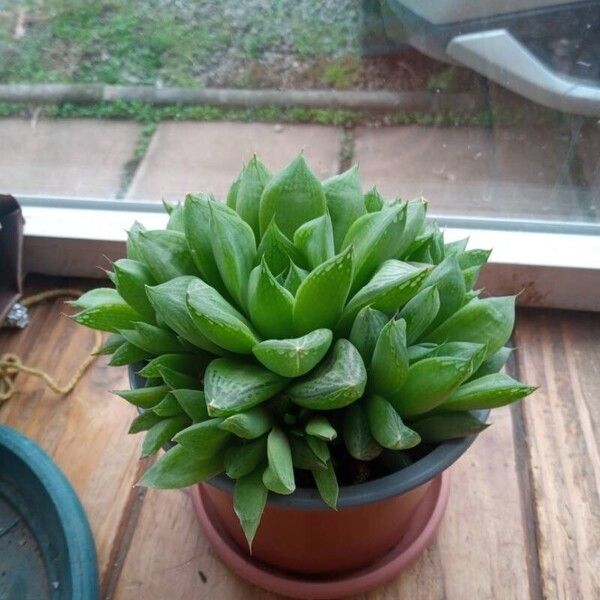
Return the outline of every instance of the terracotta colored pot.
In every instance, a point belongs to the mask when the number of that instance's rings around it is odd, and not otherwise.
[[[346,508],[336,511],[326,508],[322,510],[301,510],[269,504],[265,509],[252,548],[253,557],[277,568],[305,574],[334,573],[357,569],[374,562],[399,542],[411,522],[411,518],[430,485],[426,483],[404,494],[373,503]],[[243,548],[247,548],[247,543],[237,517],[233,509],[231,494],[205,483],[203,489],[213,513],[217,515],[229,535]]]

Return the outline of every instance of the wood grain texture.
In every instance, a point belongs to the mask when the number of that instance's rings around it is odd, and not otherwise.
[[[431,600],[461,600],[465,598],[520,600],[530,597],[525,535],[513,444],[512,420],[508,408],[495,410],[491,417],[492,426],[482,433],[465,455],[451,468],[451,489],[449,503],[437,539],[417,562],[396,580],[383,588],[366,595],[367,600],[390,600],[400,598]]]
[[[430,600],[474,598],[498,598],[519,600],[529,597],[525,536],[521,518],[521,508],[512,442],[512,424],[509,410],[496,411],[492,425],[453,469],[450,502],[437,540],[408,572],[381,589],[360,597],[372,600],[388,600],[403,598]],[[197,597],[229,599],[254,598],[266,599],[276,597],[251,586],[230,572],[214,555],[196,521],[188,495],[184,492],[148,490],[142,511],[117,588],[116,599],[123,600],[171,598],[175,600]],[[199,570],[207,577],[206,583],[199,575]]]
[[[550,599],[583,600],[600,597],[600,457],[598,445],[600,418],[600,314],[522,310],[515,338],[518,347],[517,368],[522,379],[541,387],[533,397],[521,405],[529,453],[530,473],[536,524],[543,596]]]
[[[103,579],[109,568],[109,559],[135,479],[139,454],[139,440],[127,435],[129,423],[135,414],[135,410],[109,391],[127,386],[126,370],[109,367],[105,357],[96,360],[71,394],[62,397],[51,392],[40,379],[22,374],[17,375],[15,395],[0,408],[0,422],[34,439],[56,461],[76,490],[88,515],[97,546],[100,574]],[[70,321],[64,314],[71,312],[61,298],[32,308],[30,315],[31,323],[24,331],[0,330],[0,351],[17,353],[28,364],[41,367],[53,374],[62,382],[69,378],[93,344],[93,333]],[[86,282],[37,278],[26,286],[26,294],[52,288],[89,286]]]

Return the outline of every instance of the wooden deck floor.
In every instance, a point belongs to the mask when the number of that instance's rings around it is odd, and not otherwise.
[[[520,406],[494,411],[491,426],[453,468],[450,504],[437,539],[413,568],[389,585],[360,598],[430,600],[558,598],[566,600],[600,599],[600,314],[520,310],[514,340],[518,350],[508,369],[541,388]],[[132,486],[146,466],[138,460],[141,438],[125,434],[135,410],[108,391],[127,386],[125,369],[110,368],[103,358],[97,360],[70,397],[58,398],[33,377],[18,376],[18,393],[0,409],[0,421],[35,439],[60,465],[80,496],[90,520],[98,549],[103,599],[188,600],[199,598],[226,600],[275,598],[243,582],[218,561],[196,523],[186,491],[147,491]],[[65,309],[59,300],[34,308],[31,325],[22,332],[0,331],[0,351],[18,352],[27,363],[40,366],[66,379],[92,345],[93,335],[59,314]],[[56,286],[57,280],[36,279],[28,283],[29,291]],[[61,285],[88,287],[89,283],[62,280]]]

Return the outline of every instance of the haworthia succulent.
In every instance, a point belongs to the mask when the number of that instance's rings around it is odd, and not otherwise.
[[[257,254],[257,259],[264,258],[267,264],[273,273],[279,273],[288,268],[291,260],[300,267],[306,267],[304,258],[301,252],[281,231],[273,219],[269,225],[258,247]]]
[[[250,549],[251,550],[253,540],[258,529],[263,511],[266,504],[268,492],[262,480],[262,469],[259,467],[253,472],[237,480],[234,489],[234,510],[239,519]]]
[[[138,247],[144,259],[144,263],[150,271],[154,279],[160,284],[180,276],[191,275],[196,275],[198,272],[195,266],[187,244],[186,236],[182,233],[168,230],[154,230],[152,231],[143,231],[139,233]]]
[[[502,347],[499,351],[492,355],[483,362],[475,373],[471,377],[472,380],[490,374],[495,373],[500,371],[507,361],[513,349],[509,347]]]
[[[155,312],[150,302],[147,297],[145,288],[156,283],[150,271],[143,263],[129,259],[118,259],[113,265],[116,280],[115,286],[120,296],[137,312],[148,322],[153,323],[155,319]]]
[[[216,202],[209,202],[210,211],[212,250],[221,278],[227,290],[240,308],[247,305],[246,291],[249,275],[253,267],[256,256],[256,241],[251,227],[236,214],[224,211],[219,207],[215,207]]]
[[[88,292],[71,304],[77,308],[83,309],[73,317],[75,321],[90,328],[116,333],[121,329],[126,329],[131,327],[133,323],[142,320],[141,315],[136,311],[120,296],[116,290],[108,288],[101,288]]]
[[[454,413],[441,413],[425,417],[410,423],[410,427],[420,435],[422,441],[426,443],[437,443],[452,439],[460,438],[471,435],[478,434],[489,426],[482,422],[469,412],[456,412]]]
[[[326,209],[326,200],[321,184],[312,172],[301,155],[300,155],[285,168],[270,179],[263,192],[260,203],[259,219],[262,236],[273,219],[284,235],[291,239],[296,229],[304,223],[325,213]]]
[[[378,337],[368,371],[369,379],[372,390],[383,395],[393,397],[397,396],[404,384],[408,375],[409,367],[409,362],[406,341],[406,323],[402,319],[397,321],[392,319],[386,323]]]
[[[243,354],[251,354],[253,346],[260,341],[257,335],[253,330],[251,323],[213,288],[198,278],[191,282],[187,290],[187,308],[193,322],[202,335],[218,346],[232,352]]]
[[[311,272],[301,283],[296,293],[293,314],[296,331],[299,336],[319,328],[325,328],[332,329],[340,317],[350,289],[353,271],[353,258],[352,247],[348,247],[345,251],[323,263]]]
[[[348,340],[340,339],[335,343],[328,358],[315,370],[296,383],[292,384],[286,391],[289,398],[295,403],[303,407],[320,410],[330,410],[340,408],[353,402],[362,396],[366,385],[367,377],[365,366],[360,355],[354,346]]]
[[[418,434],[409,427],[405,425],[393,406],[383,397],[377,395],[373,395],[365,401],[367,417],[371,433],[373,437],[382,447],[395,450],[409,449],[419,444],[421,440]]]
[[[145,457],[155,453],[160,449],[168,442],[189,423],[189,417],[186,415],[179,415],[162,419],[153,425],[148,431],[145,437],[142,445],[141,456]]]
[[[193,422],[198,422],[206,420],[209,418],[205,397],[203,391],[195,389],[175,389],[170,393],[174,396],[184,412],[191,418]]]
[[[434,285],[422,290],[407,303],[401,310],[398,316],[406,321],[406,336],[408,345],[416,342],[434,320],[441,306],[439,293]]]
[[[260,264],[250,273],[248,288],[249,293],[248,306],[249,312],[252,322],[261,335],[266,338],[285,338],[293,335],[294,331],[293,313],[294,297],[288,290],[277,282],[263,258]]]
[[[294,492],[296,486],[295,482],[290,445],[285,433],[280,428],[276,427],[268,434],[267,445],[268,466],[263,473],[263,482],[266,488],[277,493],[286,495]]]
[[[383,328],[389,320],[386,314],[380,311],[373,309],[368,305],[359,311],[355,319],[350,332],[350,341],[357,349],[361,355],[365,364],[369,366],[378,339]]]
[[[356,220],[367,212],[358,174],[358,167],[354,166],[343,173],[330,178],[323,183],[323,188],[331,221],[333,225],[333,240],[336,251],[340,250],[346,234],[351,226]]]
[[[349,407],[344,413],[343,434],[345,446],[349,454],[357,460],[366,461],[375,459],[381,453],[382,448],[372,436],[370,427],[366,412],[360,401]]]
[[[254,471],[258,466],[267,460],[267,438],[265,436],[238,446],[231,446],[225,453],[224,457],[225,471],[228,476],[233,479],[238,479],[247,475]]]
[[[252,229],[255,235],[256,240],[260,240],[259,214],[260,200],[264,189],[271,176],[271,174],[264,164],[254,155],[247,165],[244,168],[240,174],[235,191],[235,206],[232,206],[240,216]]]
[[[258,406],[230,416],[224,419],[220,426],[223,429],[230,432],[243,439],[255,439],[261,436],[270,430],[273,424],[273,420],[270,412],[259,406]]]
[[[294,233],[294,244],[300,251],[309,267],[313,269],[317,267],[322,263],[332,258],[335,254],[333,231],[331,219],[329,214],[325,214],[301,225]]]
[[[285,377],[297,377],[307,373],[320,362],[327,352],[332,342],[333,337],[331,331],[327,329],[317,329],[299,338],[285,339],[276,339],[266,340],[254,346],[253,353],[260,363],[272,371]]]
[[[384,199],[378,191],[374,185],[364,196],[364,204],[367,212],[371,213],[374,212],[379,212],[384,206]]]
[[[199,281],[194,277],[186,276],[177,278],[154,287],[148,287],[146,292],[155,310],[162,320],[174,331],[185,340],[197,347],[212,353],[222,354],[221,348],[204,336],[192,319],[188,310],[187,297],[188,288],[192,282]]]
[[[227,416],[250,408],[274,396],[286,386],[288,380],[258,365],[239,362],[229,359],[222,358],[213,360],[206,369],[204,380],[205,392],[209,413],[214,416],[221,415]]]
[[[333,509],[337,509],[337,504],[339,493],[339,487],[333,464],[329,460],[326,465],[326,469],[314,469],[312,472],[317,488],[324,502]]]

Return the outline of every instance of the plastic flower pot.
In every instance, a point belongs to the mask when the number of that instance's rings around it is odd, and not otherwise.
[[[289,496],[270,494],[251,551],[248,546],[233,507],[233,481],[223,474],[195,487],[193,493],[195,510],[206,534],[220,557],[241,576],[268,590],[298,598],[333,598],[367,591],[391,579],[408,566],[423,552],[436,533],[445,509],[449,490],[447,469],[469,448],[476,436],[470,436],[439,444],[423,457],[407,467],[383,477],[357,485],[341,487],[337,512],[326,506],[315,488],[299,488]],[[136,373],[140,365],[133,365],[130,369],[131,386],[135,388],[144,385],[144,379]],[[473,413],[482,421],[487,420],[488,410]]]

